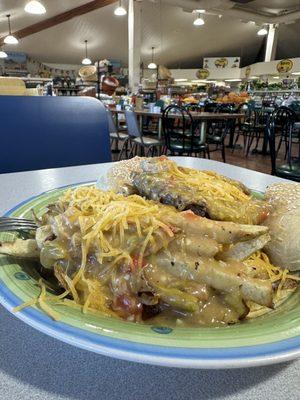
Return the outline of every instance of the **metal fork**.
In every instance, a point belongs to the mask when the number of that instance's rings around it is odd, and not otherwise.
[[[27,219],[23,218],[3,217],[0,217],[0,232],[17,231],[33,230],[37,229],[37,224],[32,220]]]

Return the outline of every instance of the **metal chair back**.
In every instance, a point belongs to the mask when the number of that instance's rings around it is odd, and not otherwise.
[[[284,158],[287,159],[288,164],[291,170],[293,165],[292,156],[293,132],[296,119],[296,115],[292,110],[287,107],[282,106],[277,109],[273,112],[271,116],[267,127],[269,140],[271,161],[272,169],[272,174],[277,176],[277,160],[280,148],[282,143],[285,142],[285,154]],[[276,140],[279,136],[279,142],[276,148]]]
[[[184,108],[176,105],[169,105],[163,112],[162,119],[162,123],[164,135],[165,143],[166,147],[169,151],[174,152],[174,143],[176,143],[178,148],[181,153],[191,153],[195,152],[195,149],[201,145],[200,140],[200,136],[196,136],[195,131],[195,124],[193,119],[191,113]]]

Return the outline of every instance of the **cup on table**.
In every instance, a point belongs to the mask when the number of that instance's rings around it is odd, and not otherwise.
[[[122,108],[121,104],[117,104],[116,106],[116,110],[119,111],[123,110],[122,109]]]
[[[155,103],[149,103],[149,111],[152,113],[154,113]]]

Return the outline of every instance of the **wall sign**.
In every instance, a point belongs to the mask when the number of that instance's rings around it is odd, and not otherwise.
[[[276,67],[278,72],[281,73],[287,73],[292,70],[293,66],[293,61],[290,59],[284,59],[279,62],[278,63]]]
[[[209,72],[207,69],[199,69],[196,73],[196,77],[199,79],[204,79],[208,78],[210,73]]]
[[[217,58],[209,57],[205,57],[203,61],[203,67],[204,69],[215,70],[219,70],[235,68],[239,68],[240,64],[240,57],[221,57]]]
[[[245,77],[248,78],[250,77],[251,73],[251,68],[249,65],[247,68],[246,66],[245,73]]]

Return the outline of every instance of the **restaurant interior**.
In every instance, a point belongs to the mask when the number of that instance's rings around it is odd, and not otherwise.
[[[300,171],[298,167],[300,106],[300,64],[298,35],[300,23],[297,1],[285,1],[282,9],[276,1],[169,1],[165,0],[133,1],[62,1],[26,2],[2,1],[0,71],[0,93],[3,113],[9,102],[8,96],[21,96],[14,102],[21,119],[26,105],[34,112],[38,104],[45,105],[42,124],[47,124],[48,109],[59,104],[58,118],[70,112],[68,108],[89,106],[85,97],[97,99],[105,107],[108,123],[102,129],[101,135],[110,137],[111,153],[103,161],[129,158],[137,154],[150,156],[165,154],[204,157],[260,171],[298,180]],[[80,164],[85,161],[75,158],[47,165],[45,160],[35,165],[23,156],[14,166],[2,160],[0,171],[4,172]],[[81,129],[84,141],[85,121],[79,119],[76,123]],[[18,128],[10,126],[12,142]],[[36,138],[26,135],[28,143],[34,142]],[[31,130],[30,122],[28,128],[23,120],[23,130]],[[94,161],[86,154],[86,164]],[[169,118],[175,112],[180,118]],[[44,97],[52,97],[52,101],[45,101]],[[284,129],[278,129],[284,123]]]
[[[0,400],[219,400],[300,400],[300,0],[0,0]]]

